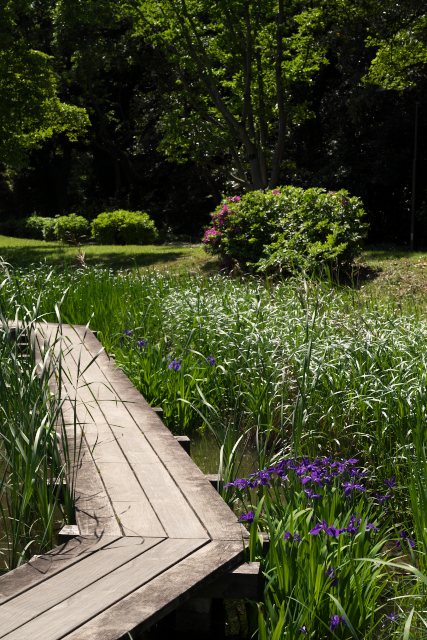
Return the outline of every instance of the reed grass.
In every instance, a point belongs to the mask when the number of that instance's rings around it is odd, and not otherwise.
[[[40,311],[40,296],[34,300],[32,309],[17,306],[12,296],[3,301],[0,314],[0,572],[15,569],[35,555],[40,555],[56,546],[58,530],[65,524],[74,524],[74,485],[81,444],[81,427],[77,422],[74,395],[64,392],[61,362],[63,355],[62,339],[59,331],[53,336],[43,337],[37,328],[44,319]],[[6,270],[3,288],[9,279]],[[61,322],[57,309],[57,321]]]
[[[0,305],[15,309],[18,317],[40,296],[40,313],[54,321],[56,304],[65,323],[90,324],[119,365],[153,406],[163,406],[167,426],[179,434],[203,430],[211,432],[217,441],[222,497],[245,513],[255,512],[251,532],[251,558],[262,557],[259,529],[270,532],[270,551],[262,562],[265,581],[261,600],[249,613],[259,638],[300,638],[309,633],[314,638],[352,638],[424,637],[426,600],[427,502],[426,402],[427,362],[425,350],[427,326],[420,307],[404,308],[395,302],[315,281],[272,282],[247,278],[184,276],[100,269],[51,271],[41,266],[11,271],[0,292]],[[331,457],[335,461],[356,457],[364,472],[362,497],[357,503],[338,485],[326,492],[315,507],[300,490],[298,498],[287,493],[286,481],[245,495],[231,482],[245,474],[249,451],[253,457],[253,470],[276,467],[280,460]],[[351,513],[363,521],[353,537],[348,534],[329,540],[325,532],[315,535],[309,532],[322,520],[338,529],[347,527]],[[331,587],[326,571],[335,566],[343,587]],[[283,538],[298,525],[303,544]],[[383,502],[385,483],[394,477],[391,497]],[[367,531],[363,522],[374,522],[379,531]],[[340,621],[331,631],[331,616],[337,615]]]

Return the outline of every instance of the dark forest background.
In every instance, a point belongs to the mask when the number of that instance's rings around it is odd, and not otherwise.
[[[18,170],[0,165],[0,220],[26,217],[34,213],[46,217],[74,212],[91,219],[101,212],[119,208],[147,211],[160,229],[197,236],[209,220],[209,215],[227,190],[226,182],[218,173],[190,161],[180,164],[171,162],[157,150],[162,134],[157,125],[170,75],[167,63],[160,52],[130,32],[128,19],[118,20],[106,25],[77,22],[61,37],[54,35],[50,13],[43,14],[43,2],[35,3],[37,20],[28,24],[34,47],[53,56],[58,80],[58,95],[62,101],[86,108],[91,124],[89,131],[73,143],[62,133],[44,142],[41,148],[31,152],[28,166]],[[398,91],[360,84],[375,54],[375,48],[366,48],[367,24],[362,20],[346,25],[345,35],[336,34],[328,53],[329,64],[316,73],[311,84],[301,83],[295,99],[308,101],[315,116],[290,128],[278,183],[306,187],[323,187],[329,190],[346,189],[363,200],[370,225],[368,242],[409,243],[413,169],[415,102],[419,101],[416,240],[417,247],[427,245],[427,167],[427,81],[420,76],[416,87]],[[96,53],[89,46],[96,41]]]

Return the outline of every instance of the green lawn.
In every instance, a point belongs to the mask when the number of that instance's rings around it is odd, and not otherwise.
[[[399,301],[415,301],[424,304],[427,298],[427,252],[415,252],[383,245],[366,249],[356,261],[355,284],[363,296],[391,297]],[[174,245],[124,246],[106,246],[88,245],[83,247],[87,264],[107,266],[114,268],[131,268],[136,264],[140,270],[148,268],[177,273],[199,272],[206,273],[216,273],[218,261],[206,255],[201,245],[173,244]],[[43,262],[54,265],[76,262],[76,247],[65,246],[60,243],[29,240],[0,236],[0,257],[14,266],[20,266]]]
[[[82,247],[87,265],[99,265],[120,268],[133,267],[136,263],[139,268],[147,267],[178,272],[197,270],[209,271],[217,269],[217,261],[210,258],[206,255],[201,245],[175,244],[173,245],[158,245],[140,246],[136,245],[122,246],[106,246],[88,245]],[[0,257],[14,266],[21,266],[43,262],[49,264],[56,265],[66,262],[71,263],[76,262],[77,248],[65,246],[57,242],[48,242],[0,236]]]

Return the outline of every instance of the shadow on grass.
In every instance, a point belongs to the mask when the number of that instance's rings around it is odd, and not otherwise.
[[[112,252],[101,252],[94,254],[86,254],[86,263],[90,266],[98,265],[116,267],[122,266],[125,267],[133,267],[131,266],[144,267],[155,266],[161,264],[172,264],[187,255],[185,252],[171,252],[166,251],[158,253],[124,254]]]
[[[86,263],[91,266],[97,265],[116,267],[130,267],[135,266],[142,267],[154,266],[160,264],[172,264],[180,259],[185,258],[187,254],[183,251],[168,251],[139,253],[135,254],[117,251],[100,251],[95,252],[86,251]],[[2,259],[14,266],[27,266],[33,263],[45,263],[53,265],[68,264],[76,264],[76,250],[69,248],[54,247],[49,246],[29,246],[1,247],[0,252]]]
[[[371,282],[378,278],[383,269],[377,268],[364,264],[353,264],[340,272],[339,283],[340,285],[358,290],[362,286],[369,282]]]

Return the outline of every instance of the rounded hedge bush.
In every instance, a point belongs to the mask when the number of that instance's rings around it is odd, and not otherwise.
[[[361,199],[349,196],[347,191],[329,192],[320,188],[304,189],[286,185],[271,191],[254,191],[241,196],[225,198],[212,215],[212,226],[206,230],[203,241],[207,252],[222,257],[222,267],[231,266],[234,261],[244,268],[260,272],[275,271],[292,273],[312,270],[323,264],[349,262],[361,252],[361,239],[366,233],[368,225],[360,220],[365,214]]]
[[[45,222],[47,219],[43,217],[35,215],[32,216],[22,221],[21,222],[22,234],[24,238],[39,240],[43,240],[44,236],[43,231]]]
[[[105,245],[139,245],[150,244],[157,238],[157,231],[153,222],[150,218],[147,213],[121,210],[102,213],[92,222],[92,232],[98,244]]]
[[[74,238],[76,241],[85,240],[90,236],[90,223],[84,218],[75,214],[71,214],[66,216],[61,216],[54,219],[54,233],[57,239],[63,242],[72,242]],[[46,228],[46,233],[48,234],[52,231]]]

